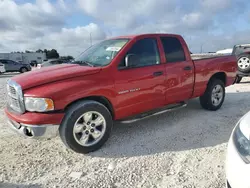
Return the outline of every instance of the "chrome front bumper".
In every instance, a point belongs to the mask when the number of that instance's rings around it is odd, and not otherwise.
[[[59,125],[29,125],[15,122],[15,121],[8,119],[8,122],[12,129],[13,130],[19,134],[27,138],[52,138],[57,136],[58,134]]]

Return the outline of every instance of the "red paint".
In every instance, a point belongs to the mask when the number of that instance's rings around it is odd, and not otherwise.
[[[13,120],[17,122],[20,122],[24,124],[33,125],[42,125],[51,124],[58,125],[62,120],[64,116],[64,113],[53,113],[49,114],[41,113],[33,113],[29,112],[22,114],[21,115],[8,112],[6,108],[5,111],[5,113],[8,118]]]
[[[119,38],[130,38],[130,40],[107,67],[91,67],[75,65],[67,65],[55,66],[24,74],[13,78],[18,83],[22,86],[25,96],[47,97],[53,99],[56,110],[64,110],[66,106],[77,100],[93,96],[101,96],[110,101],[114,110],[115,120],[121,119],[130,116],[170,104],[201,96],[205,91],[208,81],[215,73],[222,72],[226,74],[226,86],[232,85],[235,78],[237,68],[235,56],[229,56],[193,61],[190,56],[188,47],[182,37],[178,35],[158,34],[147,34],[143,35],[116,37]],[[118,64],[124,57],[126,53],[133,45],[138,40],[149,37],[157,39],[161,63],[157,65],[130,69],[118,70]],[[178,38],[182,43],[186,57],[186,62],[167,63],[167,57],[165,57],[163,46],[160,40],[159,36],[173,36]],[[8,117],[18,122],[30,124],[60,124],[64,114],[27,113],[20,115],[12,114],[6,110]],[[157,77],[153,77],[153,72],[163,71],[163,75]],[[139,88],[138,91],[119,94],[119,92]],[[191,66],[192,70],[182,70],[187,66]]]

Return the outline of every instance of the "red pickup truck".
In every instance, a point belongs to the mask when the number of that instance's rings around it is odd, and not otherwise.
[[[11,127],[26,137],[51,137],[58,133],[65,145],[76,152],[85,153],[95,151],[105,143],[110,135],[114,121],[118,120],[127,123],[135,121],[171,110],[186,106],[188,100],[193,98],[200,97],[200,103],[203,108],[214,111],[220,108],[223,103],[225,95],[225,87],[234,84],[237,69],[236,58],[232,56],[226,56],[196,60],[192,60],[187,45],[181,36],[169,34],[143,34],[145,35],[125,36],[109,39],[101,42],[88,49],[73,62],[67,64],[44,68],[13,77],[7,84],[8,102],[5,112]]]

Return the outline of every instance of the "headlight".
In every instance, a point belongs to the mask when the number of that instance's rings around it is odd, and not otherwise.
[[[47,98],[38,98],[28,97],[24,97],[25,105],[26,110],[32,112],[44,112],[54,110],[54,104],[52,100]]]
[[[249,164],[250,162],[250,125],[249,121],[250,117],[250,114],[248,113],[241,119],[236,127],[234,132],[233,135],[233,139],[235,146],[237,149],[239,154],[245,163]]]

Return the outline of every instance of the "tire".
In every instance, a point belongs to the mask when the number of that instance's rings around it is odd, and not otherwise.
[[[237,75],[235,82],[236,83],[240,83],[242,79],[242,77],[238,76]]]
[[[22,67],[19,72],[22,73],[28,72],[28,69],[26,67]]]
[[[59,128],[59,134],[63,142],[67,147],[76,152],[84,154],[95,151],[102,147],[109,137],[113,126],[113,120],[110,111],[102,104],[95,101],[85,100],[87,101],[82,101],[75,104],[67,111],[65,116]],[[102,135],[95,140],[93,134],[96,138],[101,131]],[[100,123],[103,118],[102,125]],[[93,124],[96,124],[95,128]],[[100,124],[99,126],[96,125]]]
[[[200,103],[203,108],[208,110],[215,111],[221,108],[222,105],[224,101],[225,97],[225,86],[223,82],[221,80],[217,79],[212,79],[208,84],[207,88],[205,92],[200,98]],[[218,90],[219,87],[220,93],[218,92],[219,93],[215,92],[214,94],[214,91]],[[217,97],[218,99],[220,95],[220,99],[217,100]]]
[[[250,55],[245,55],[247,54],[239,56],[237,63],[238,67],[238,70],[244,73],[246,73],[250,72]]]

